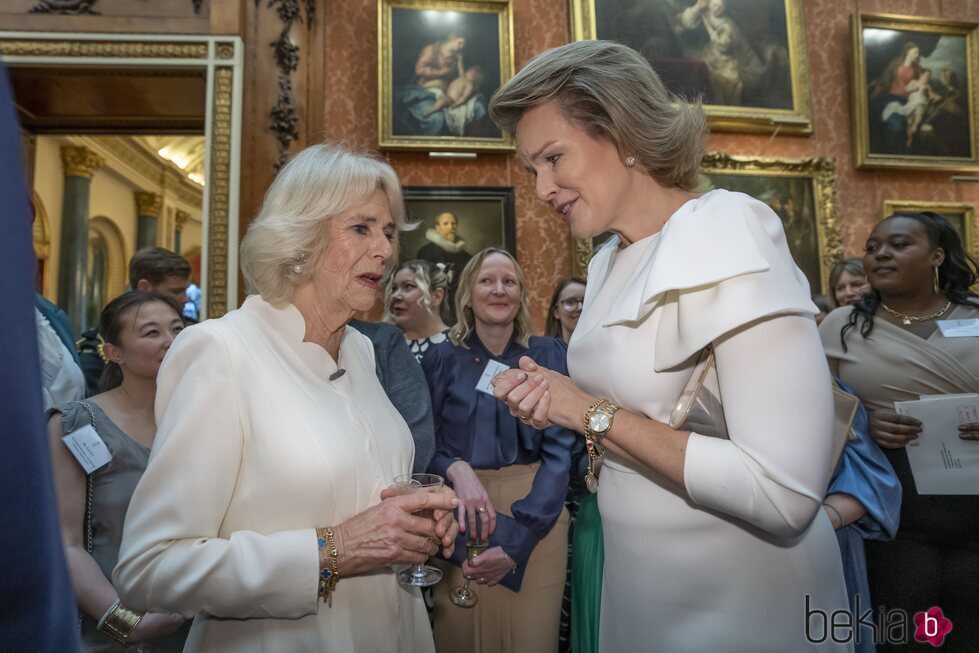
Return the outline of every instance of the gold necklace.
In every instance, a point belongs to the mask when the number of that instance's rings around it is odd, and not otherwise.
[[[938,311],[932,314],[925,316],[911,316],[896,311],[887,306],[886,304],[882,303],[880,305],[885,311],[902,320],[903,325],[908,326],[912,324],[912,322],[924,322],[941,316],[951,307],[951,301],[946,301],[945,305]]]

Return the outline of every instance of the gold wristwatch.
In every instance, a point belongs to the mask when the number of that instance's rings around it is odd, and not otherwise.
[[[603,439],[611,428],[615,413],[621,408],[605,398],[602,398],[590,405],[584,416],[583,422],[587,451],[589,457],[588,468],[585,478],[586,487],[593,494],[597,492],[598,482],[595,472],[595,462],[599,460],[604,456],[605,448],[602,444]]]

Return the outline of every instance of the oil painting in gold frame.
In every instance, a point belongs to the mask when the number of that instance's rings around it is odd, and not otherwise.
[[[835,224],[835,161],[829,158],[785,159],[761,157],[737,157],[718,152],[708,152],[704,156],[701,166],[701,190],[705,192],[714,188],[743,192],[769,204],[783,222],[789,247],[797,264],[806,276],[814,293],[827,291],[829,272],[833,264],[842,258],[843,246]],[[590,239],[573,239],[573,267],[575,274],[584,274],[597,243]]]
[[[488,118],[488,103],[494,92],[514,74],[512,14],[509,0],[378,0],[378,55],[379,59],[378,94],[379,146],[383,148],[440,151],[507,151],[514,149],[512,137],[504,133]]]
[[[575,40],[599,39],[623,42],[644,55],[672,92],[686,99],[702,97],[712,130],[809,135],[812,131],[809,69],[802,0],[570,0],[572,35]]]
[[[854,156],[857,167],[885,167],[930,170],[979,170],[979,143],[976,130],[979,123],[979,97],[976,78],[979,53],[976,24],[912,17],[874,14],[852,16],[853,58],[852,109]]]

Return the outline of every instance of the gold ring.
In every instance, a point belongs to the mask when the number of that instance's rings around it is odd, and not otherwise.
[[[477,509],[479,513],[486,513],[487,511],[488,510],[484,507],[480,507]]]

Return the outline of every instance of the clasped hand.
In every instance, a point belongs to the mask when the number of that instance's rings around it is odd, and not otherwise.
[[[512,563],[500,545],[488,549],[470,561],[464,561],[462,567],[463,577],[474,579],[479,584],[493,586],[499,583],[508,572],[512,571]]]
[[[530,358],[524,355],[519,362],[519,368],[506,370],[496,375],[493,380],[494,396],[508,406],[510,414],[540,430],[554,424],[580,431],[580,419],[594,399],[582,391],[566,376],[537,364]]]
[[[439,543],[443,548],[443,555],[447,558],[451,556],[459,527],[454,517],[454,511],[459,501],[450,487],[434,492],[415,492],[404,495],[399,487],[390,487],[380,493],[381,502],[345,521],[338,528],[341,576],[367,572],[397,564],[420,564],[438,552]]]

